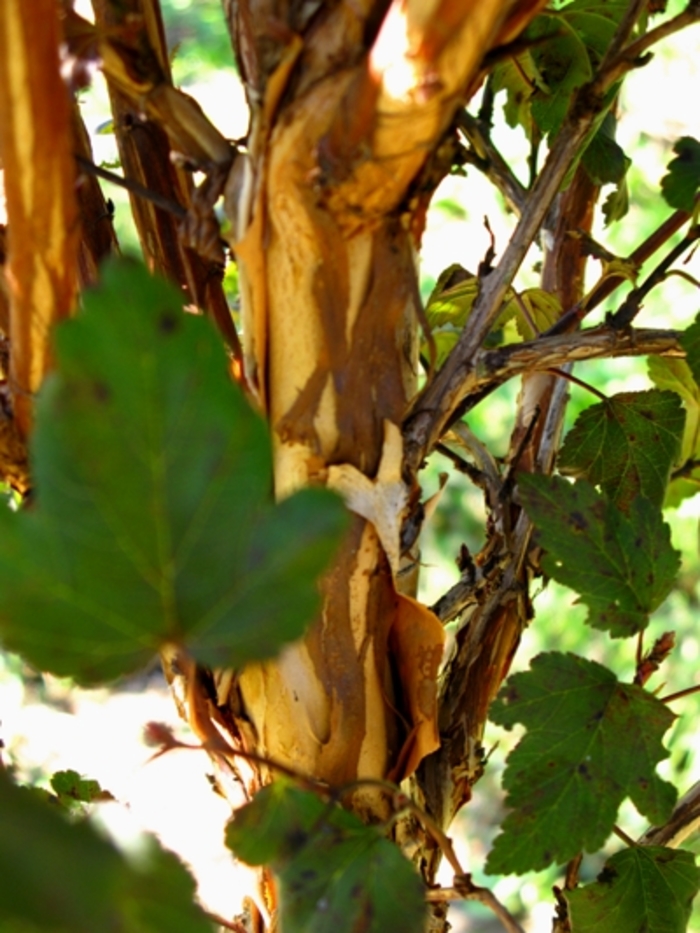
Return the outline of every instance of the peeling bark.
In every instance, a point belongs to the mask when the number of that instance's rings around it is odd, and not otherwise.
[[[54,324],[71,313],[76,296],[79,231],[75,190],[75,172],[69,98],[59,75],[59,11],[55,0],[39,0],[31,6],[21,0],[8,0],[0,6],[0,156],[5,172],[5,193],[8,224],[8,253],[6,280],[10,301],[11,362],[10,375],[14,414],[20,433],[26,437],[31,427],[33,397],[51,364],[49,331]]]
[[[333,569],[323,583],[323,612],[302,642],[285,650],[278,661],[246,667],[228,697],[218,697],[236,719],[241,740],[255,743],[256,750],[335,786],[361,778],[406,779],[437,746],[437,672],[444,636],[437,617],[401,592],[397,582],[400,529],[421,493],[401,476],[401,440],[390,469],[392,439],[417,391],[417,338],[420,316],[415,257],[427,203],[442,174],[429,166],[459,107],[479,83],[481,61],[490,47],[511,40],[542,3],[342,3],[322,8],[308,27],[295,21],[293,7],[232,1],[225,4],[252,112],[247,156],[237,162],[227,187],[226,211],[234,230],[233,247],[239,264],[247,373],[273,429],[276,492],[281,497],[308,483],[325,483],[340,490],[358,516]],[[384,819],[387,805],[381,792],[370,789],[355,792],[352,806],[368,820]],[[431,880],[438,861],[433,841],[425,838],[417,859]],[[499,651],[498,672],[508,668],[510,641]],[[477,714],[483,722],[490,694],[483,697]],[[392,521],[381,506],[393,496]]]

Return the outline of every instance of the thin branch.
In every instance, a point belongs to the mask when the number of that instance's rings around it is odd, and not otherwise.
[[[235,748],[229,744],[219,732],[212,726],[211,737],[198,744],[184,742],[176,738],[169,726],[154,721],[146,725],[146,736],[148,741],[154,741],[159,746],[148,762],[154,761],[170,751],[177,749],[204,751],[211,755],[219,755],[227,759],[238,759],[265,766],[288,777],[301,785],[317,791],[328,793],[329,789],[326,785],[311,777],[302,773],[283,763],[264,755]]]
[[[235,933],[247,933],[247,926],[243,923],[235,920],[231,921],[228,920],[215,913],[207,911],[206,916],[215,924],[232,931]]]
[[[457,394],[461,414],[471,409],[504,382],[523,373],[538,370],[550,370],[575,361],[626,356],[655,355],[683,358],[686,354],[680,345],[677,331],[656,329],[630,329],[619,331],[609,327],[602,326],[570,334],[562,334],[482,352],[477,355],[473,369],[468,373]]]
[[[450,460],[457,471],[467,476],[473,484],[480,488],[484,488],[485,484],[485,479],[481,470],[471,464],[449,448],[447,445],[441,442],[437,444],[435,450]]]
[[[132,179],[122,176],[96,165],[92,162],[79,154],[74,154],[75,159],[80,168],[88,174],[95,176],[118,186],[152,203],[161,209],[173,214],[181,219],[185,219],[188,213],[185,207],[175,201],[160,194]]]
[[[413,405],[404,424],[406,473],[417,473],[424,458],[457,415],[461,387],[473,372],[475,359],[498,313],[514,278],[543,223],[575,156],[591,129],[595,118],[603,106],[603,97],[608,87],[605,69],[627,40],[647,0],[633,0],[614,35],[598,74],[592,83],[580,89],[574,96],[567,119],[551,145],[547,159],[530,192],[517,227],[497,267],[481,281],[481,287],[468,322],[442,368]]]
[[[619,65],[618,58],[629,39],[635,26],[647,5],[647,0],[631,0],[607,48],[594,83],[599,85],[599,92],[603,92],[619,79]]]
[[[489,889],[473,884],[470,875],[455,879],[455,886],[451,888],[440,888],[429,890],[426,896],[429,902],[443,902],[449,900],[465,900],[478,901],[493,912],[501,922],[507,933],[524,933],[523,928]]]
[[[573,330],[588,314],[602,303],[610,294],[627,280],[623,273],[604,274],[584,299],[568,310],[543,336],[547,337]],[[685,211],[677,210],[669,217],[640,244],[622,263],[633,269],[639,268],[691,218],[691,214]]]
[[[621,306],[609,319],[609,323],[612,327],[619,328],[627,327],[641,309],[644,300],[649,293],[666,278],[673,263],[694,243],[700,239],[700,225],[695,225],[688,230],[685,237],[674,247],[667,254],[640,286],[632,289]]]
[[[613,833],[624,842],[629,847],[634,848],[639,844],[632,840],[619,826],[615,825],[613,827]]]
[[[621,67],[635,63],[655,44],[681,30],[700,21],[700,4],[695,0],[691,0],[685,10],[646,33],[621,51],[617,59],[617,65]]]
[[[571,383],[576,385],[594,395],[603,401],[607,401],[607,396],[590,384],[568,372],[560,368],[553,367],[543,370],[556,376],[562,378]]]
[[[521,214],[527,195],[527,191],[493,143],[480,120],[463,110],[458,117],[458,127],[470,144],[474,153],[473,163],[501,193],[509,205],[517,215]]]
[[[678,691],[665,697],[661,698],[661,702],[666,703],[670,703],[687,696],[698,693],[700,692],[700,685],[694,685],[694,686]]]

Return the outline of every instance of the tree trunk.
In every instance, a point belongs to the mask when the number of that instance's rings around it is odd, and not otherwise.
[[[272,427],[277,495],[283,497],[306,483],[324,483],[340,491],[357,517],[331,572],[323,580],[323,612],[302,642],[287,649],[277,661],[245,668],[226,697],[219,689],[217,714],[222,722],[236,721],[236,736],[250,749],[335,786],[365,779],[405,780],[437,746],[437,677],[444,641],[442,623],[414,599],[416,556],[409,529],[420,526],[420,490],[414,476],[403,470],[402,420],[418,389],[417,342],[422,317],[415,259],[430,196],[451,164],[451,120],[477,83],[482,58],[491,47],[511,40],[542,4],[501,2],[416,4],[367,3],[331,5],[309,20],[274,3],[224,3],[252,113],[247,155],[238,157],[227,186],[226,212],[234,228],[233,248],[239,265],[247,374]],[[368,782],[355,789],[352,806],[368,820],[387,817],[387,794]],[[420,852],[416,857],[432,882],[438,859]],[[262,769],[252,777],[251,790],[271,776]]]

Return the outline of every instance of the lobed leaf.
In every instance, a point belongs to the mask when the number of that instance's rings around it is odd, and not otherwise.
[[[543,89],[538,88],[532,96],[531,105],[532,116],[543,134],[556,133],[564,120],[573,92],[592,78],[593,73],[587,49],[578,32],[568,21],[566,17],[542,14],[536,18],[526,31],[526,36],[536,42],[548,37],[552,40],[533,47],[532,58],[545,83]]]
[[[39,668],[87,682],[110,679],[142,667],[163,644],[182,644],[196,658],[210,665],[233,666],[274,655],[283,643],[299,637],[318,607],[317,576],[325,569],[346,523],[341,500],[326,490],[308,488],[275,508],[272,498],[271,452],[266,428],[229,378],[219,338],[206,319],[182,312],[179,292],[134,263],[123,261],[107,265],[101,286],[85,295],[85,312],[56,331],[57,372],[48,379],[38,400],[33,450],[37,502],[29,512],[0,511],[0,638]]]
[[[386,839],[376,827],[366,826],[355,816],[332,803],[324,803],[317,795],[279,781],[262,789],[249,804],[237,811],[227,829],[226,843],[240,859],[254,865],[269,864],[277,882],[282,933],[382,933],[386,930],[401,930],[407,933],[422,933],[425,921],[425,905],[421,880],[395,844]]]
[[[671,590],[680,565],[679,554],[671,547],[669,527],[662,520],[660,510],[643,498],[637,498],[625,515],[584,480],[572,485],[561,478],[521,474],[519,481],[520,496],[525,509],[537,527],[537,539],[547,551],[542,561],[542,567],[547,574],[577,592],[589,609],[587,621],[593,627],[608,631],[614,637],[628,637],[644,629],[652,612],[661,604]]]
[[[573,933],[608,933],[612,924],[617,933],[685,933],[692,909],[692,902],[700,887],[700,872],[695,863],[695,856],[690,852],[662,847],[635,846],[618,853],[608,859],[596,882],[564,893],[568,903]]]
[[[691,136],[685,136],[676,141],[672,151],[677,155],[669,162],[666,175],[661,179],[661,189],[663,197],[671,207],[689,212],[693,212],[696,195],[700,189],[700,142]]]
[[[623,510],[627,510],[635,497],[642,496],[659,507],[663,502],[672,466],[677,460],[684,428],[685,415],[677,395],[672,392],[654,390],[620,393],[583,411],[567,436],[559,453],[558,466],[564,475],[587,479],[598,486]]]
[[[612,830],[620,804],[628,795],[640,812],[653,822],[666,821],[676,800],[676,789],[656,775],[656,764],[668,755],[661,739],[676,717],[663,703],[640,687],[619,683],[613,673],[601,665],[570,654],[551,652],[533,658],[530,671],[511,675],[491,707],[490,716],[495,723],[509,728],[520,722],[527,728],[526,734],[508,758],[503,784],[508,793],[506,803],[511,808],[485,866],[489,873],[519,873],[543,868],[552,863],[563,864],[582,850],[593,852],[601,847]]]
[[[539,131],[545,135],[557,132],[568,110],[574,92],[592,78],[594,69],[603,57],[618,23],[627,8],[624,0],[576,0],[555,10],[548,10],[537,16],[524,33],[524,37],[534,43],[521,54],[498,65],[494,72],[494,92],[506,90],[505,115],[509,126],[522,125],[529,139],[533,140],[533,121]]]

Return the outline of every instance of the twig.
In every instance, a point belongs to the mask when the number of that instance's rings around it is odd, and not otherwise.
[[[615,825],[613,827],[613,833],[624,842],[628,846],[632,848],[636,847],[639,844],[632,840],[619,826]]]
[[[615,290],[627,280],[623,274],[607,274],[603,275],[584,299],[565,312],[559,320],[541,336],[547,337],[570,331],[598,306]],[[691,214],[685,211],[677,210],[669,217],[640,244],[623,262],[631,268],[639,268],[691,218]]]
[[[647,0],[631,0],[607,48],[600,65],[594,84],[598,84],[598,92],[603,93],[620,78],[620,66],[619,57],[647,4]],[[625,59],[624,63],[629,69],[629,64]]]
[[[580,387],[593,394],[603,401],[607,401],[607,396],[593,386],[581,379],[575,376],[571,373],[556,367],[553,367],[543,370],[552,374]]]
[[[564,887],[565,890],[573,890],[577,887],[580,868],[583,858],[583,853],[579,853],[570,860],[566,867]]]
[[[686,27],[700,21],[700,3],[691,0],[685,10],[646,33],[621,51],[616,61],[618,67],[633,64],[641,58],[653,45]]]
[[[427,901],[440,902],[451,900],[467,900],[478,901],[493,912],[501,922],[507,933],[524,933],[523,928],[489,889],[473,884],[470,874],[456,879],[454,887],[432,889],[427,892]]]
[[[656,329],[630,329],[622,331],[603,326],[569,334],[562,334],[482,352],[477,355],[474,367],[466,376],[457,395],[460,413],[465,413],[506,381],[525,372],[551,369],[576,361],[623,356],[656,355],[683,358],[686,354],[680,345],[677,331]]]
[[[471,146],[474,153],[473,163],[492,183],[501,193],[509,205],[517,215],[521,214],[527,195],[526,189],[517,178],[484,129],[484,124],[465,110],[459,113],[457,125]]]
[[[447,445],[441,442],[437,444],[435,450],[450,460],[457,471],[467,476],[473,484],[480,488],[484,488],[485,484],[485,480],[481,470],[469,463],[456,453],[450,449]]]
[[[583,87],[575,94],[566,120],[551,146],[547,159],[528,196],[519,222],[498,266],[481,281],[481,287],[466,327],[441,369],[412,407],[404,423],[406,473],[413,474],[417,472],[424,458],[458,414],[460,388],[473,371],[475,358],[499,312],[511,284],[541,226],[577,152],[591,130],[595,117],[603,106],[603,96],[608,87],[605,69],[627,40],[647,0],[633,0],[614,35],[598,74],[592,83]]]
[[[641,667],[643,659],[644,634],[642,630],[638,634],[636,650],[636,667],[638,672]]]
[[[223,927],[236,933],[247,933],[247,927],[242,923],[235,920],[231,921],[227,920],[219,915],[210,911],[206,911],[206,916],[215,924]]]
[[[328,786],[276,760],[260,754],[235,748],[228,743],[219,732],[212,727],[211,738],[204,741],[199,744],[185,743],[175,737],[170,727],[160,723],[148,723],[145,728],[146,737],[160,746],[148,761],[154,761],[170,751],[178,749],[205,751],[211,755],[220,755],[226,758],[236,758],[265,766],[286,776],[307,787],[329,793]]]
[[[672,264],[696,241],[700,238],[700,225],[696,225],[691,228],[683,239],[674,247],[667,254],[640,286],[632,289],[616,313],[609,316],[608,322],[612,327],[619,328],[627,327],[641,309],[643,301],[650,291],[662,282],[666,277]]]
[[[133,179],[122,176],[96,165],[88,159],[76,153],[74,156],[77,163],[83,171],[123,188],[152,203],[163,210],[173,214],[181,219],[185,219],[188,213],[185,207],[177,202],[146,187]]]
[[[666,703],[670,703],[687,696],[700,692],[700,685],[694,685],[694,686],[681,690],[661,698],[661,702]]]

